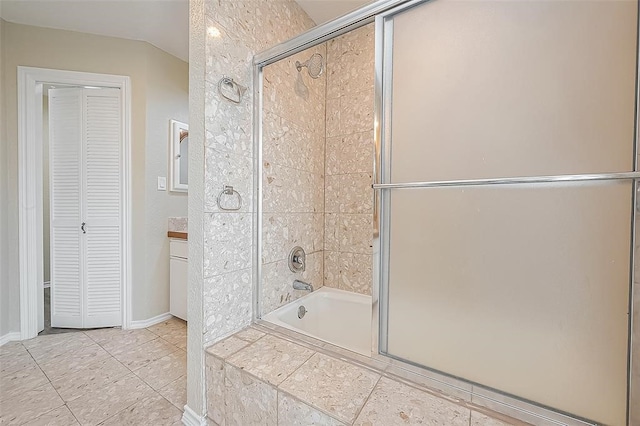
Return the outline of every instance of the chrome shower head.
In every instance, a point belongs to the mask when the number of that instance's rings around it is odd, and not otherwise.
[[[296,61],[296,69],[300,72],[304,66],[306,67],[308,73],[311,78],[316,79],[321,76],[324,70],[324,59],[322,55],[318,53],[314,53],[308,60],[303,63]]]

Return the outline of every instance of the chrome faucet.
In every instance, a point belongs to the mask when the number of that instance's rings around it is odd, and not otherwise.
[[[293,288],[297,290],[304,290],[312,292],[314,291],[314,289],[312,285],[299,280],[294,280],[293,284]]]

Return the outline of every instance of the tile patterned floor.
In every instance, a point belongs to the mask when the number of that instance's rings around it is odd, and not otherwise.
[[[182,410],[186,402],[186,323],[178,319],[172,319],[146,329],[126,330],[112,328],[79,331],[70,333],[42,335],[28,341],[8,343],[0,348],[0,425],[48,425],[53,426],[88,425],[181,425]]]

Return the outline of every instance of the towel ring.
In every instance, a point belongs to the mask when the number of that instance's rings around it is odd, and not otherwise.
[[[241,209],[242,205],[242,199],[240,194],[231,186],[224,186],[224,188],[218,195],[216,200],[217,205],[220,210],[229,211],[236,211]],[[222,206],[221,199],[223,195],[231,195],[231,196],[235,195],[237,198],[237,207],[230,208],[226,208]]]
[[[247,89],[247,88],[239,84],[229,77],[225,76],[219,80],[218,85],[218,90],[221,96],[231,102],[236,104],[240,104],[243,96]],[[234,93],[230,95],[224,92],[229,92],[231,89]]]

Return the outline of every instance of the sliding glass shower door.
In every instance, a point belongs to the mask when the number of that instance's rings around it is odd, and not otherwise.
[[[635,106],[637,19],[637,2],[497,2],[436,0],[415,3],[378,18],[382,94],[382,169],[377,188],[382,194],[382,282],[386,329],[381,330],[381,350],[389,355],[591,421],[612,425],[625,425],[627,412],[629,317],[635,163]]]

